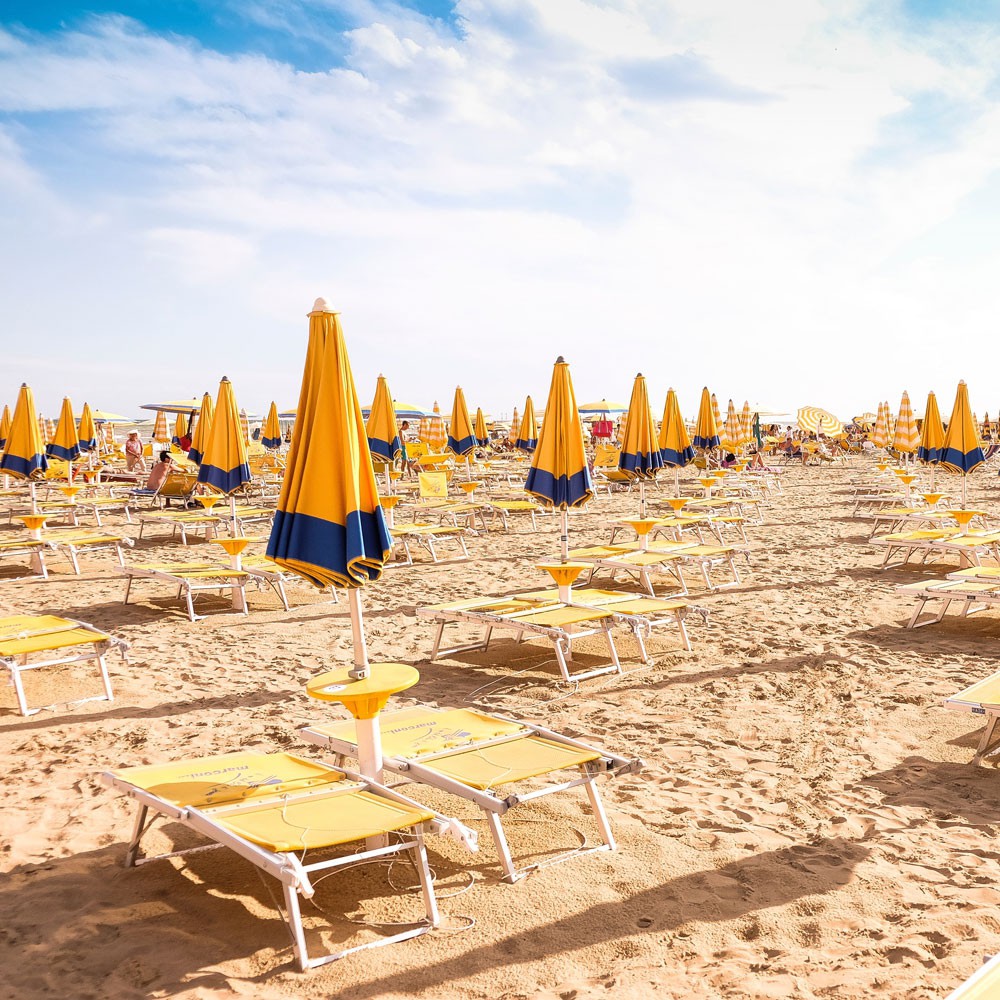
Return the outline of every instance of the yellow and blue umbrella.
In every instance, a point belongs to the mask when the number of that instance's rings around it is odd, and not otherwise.
[[[157,411],[152,434],[152,440],[162,445],[167,445],[170,441],[170,434],[167,423],[166,412],[162,411]]]
[[[474,431],[477,445],[481,447],[486,447],[489,442],[489,434],[483,412],[481,408],[477,408],[477,410],[474,427]]]
[[[260,440],[264,447],[270,449],[279,449],[282,444],[282,435],[276,402],[272,401],[263,427]]]
[[[230,380],[225,377],[221,380],[217,399],[207,435],[203,440],[204,448],[200,461],[198,481],[223,494],[230,495],[251,481],[247,455],[247,447],[240,424],[239,412]],[[199,421],[199,429],[204,425]]]
[[[941,466],[950,471],[962,474],[962,504],[964,509],[967,499],[967,475],[984,463],[985,459],[969,403],[967,387],[964,381],[959,382],[954,405],[942,446]]]
[[[458,386],[455,392],[446,446],[457,456],[466,457],[472,453],[476,445],[475,434],[462,388]]]
[[[513,411],[510,428],[508,435],[508,441],[512,444],[516,443],[520,430],[520,417],[516,405],[513,409]]]
[[[281,566],[300,575],[318,587],[334,586],[353,590],[381,576],[392,542],[378,495],[371,455],[339,318],[320,298],[309,317],[309,342],[288,465],[266,554]],[[355,643],[356,667],[363,650]]]
[[[84,402],[83,408],[79,425],[78,434],[79,444],[81,451],[90,452],[94,451],[97,447],[97,434],[95,424],[89,403]]]
[[[561,561],[568,561],[568,509],[586,504],[593,495],[593,487],[586,459],[584,440],[568,365],[560,355],[555,364],[543,425],[526,479],[525,490],[561,511]],[[532,399],[528,397],[525,415],[533,414]]]
[[[892,445],[893,450],[902,455],[911,455],[916,452],[920,442],[920,436],[907,392],[904,391],[901,398],[900,407],[896,421]]]
[[[714,413],[712,398],[707,387],[703,387],[702,395],[692,443],[695,448],[710,450],[717,447],[719,443],[718,425]]]
[[[65,397],[62,404],[59,421],[52,439],[46,446],[46,455],[72,463],[80,457],[80,450],[76,424],[70,399]],[[68,478],[72,479],[72,468],[70,467]]]
[[[523,415],[520,420],[519,428],[515,444],[517,449],[530,453],[534,451],[538,442],[538,435],[532,399],[529,395],[526,399]]]
[[[41,435],[32,390],[25,384],[21,384],[5,448],[0,460],[0,472],[31,481],[43,478],[48,466]]]
[[[194,462],[200,464],[203,458],[211,432],[214,412],[212,398],[207,391],[203,397],[192,438],[191,447],[187,456]]]
[[[2,415],[0,415],[0,451],[2,451],[6,444],[6,441],[9,435],[11,420],[10,410],[6,403],[3,407]]]
[[[664,466],[657,440],[656,427],[650,406],[645,378],[640,372],[635,378],[633,389],[622,434],[623,445],[619,457],[619,468],[628,478],[639,480],[640,494],[640,517],[645,518],[645,482],[655,478],[657,472]]]
[[[188,433],[188,420],[186,414],[178,412],[176,416],[174,427],[174,432],[171,440],[173,444],[180,445],[181,439]]]
[[[920,442],[917,451],[917,458],[926,464],[937,465],[941,462],[944,439],[944,430],[935,394],[932,390],[928,395],[921,431]]]
[[[371,454],[380,458],[391,465],[401,453],[402,447],[397,428],[397,423],[391,394],[384,376],[379,374],[377,384],[366,427],[366,434]]]
[[[675,491],[679,491],[679,468],[686,466],[694,460],[694,451],[680,409],[675,390],[670,388],[667,395],[658,441],[660,451],[664,466],[675,468]]]

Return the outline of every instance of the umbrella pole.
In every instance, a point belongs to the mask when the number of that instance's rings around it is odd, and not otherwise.
[[[675,466],[674,469],[675,496],[680,496],[679,473],[679,467]]]
[[[371,719],[355,718],[358,748],[359,771],[366,777],[380,782],[382,778],[382,756],[379,721],[377,712]],[[348,675],[351,679],[357,681],[366,680],[370,675],[370,667],[367,652],[362,609],[360,599],[360,587],[349,588],[348,596],[352,628],[354,664]]]
[[[232,522],[232,533],[234,537],[243,534],[238,523],[236,512],[236,499],[234,493],[230,495],[230,510]]]
[[[467,475],[467,481],[471,481],[472,479],[470,460],[467,455],[465,458],[465,464]]]
[[[73,462],[69,460],[67,470],[67,480],[69,485],[72,485],[73,481]]]
[[[964,511],[967,507],[967,477],[963,472],[962,479],[962,508]]]
[[[560,554],[561,562],[568,562],[568,526],[568,509],[563,508],[560,512]]]
[[[30,498],[32,514],[38,515],[36,492],[36,485],[33,479],[29,481]]]
[[[639,516],[644,519],[646,516],[645,491],[645,483],[643,479],[640,479],[639,484],[640,501]]]

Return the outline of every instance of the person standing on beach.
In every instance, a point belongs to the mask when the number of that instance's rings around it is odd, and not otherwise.
[[[126,461],[127,471],[132,472],[137,470],[144,473],[146,472],[146,466],[143,455],[143,445],[137,431],[133,431],[129,433],[124,448]]]

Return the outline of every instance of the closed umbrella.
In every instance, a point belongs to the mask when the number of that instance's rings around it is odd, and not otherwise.
[[[670,388],[667,395],[658,441],[664,465],[674,469],[675,492],[679,492],[679,468],[686,466],[694,460],[694,452],[674,389]]]
[[[387,492],[391,492],[391,481],[390,468],[403,450],[393,406],[393,400],[384,376],[379,374],[375,394],[370,410],[365,431],[371,455],[380,459],[386,464],[384,473]]]
[[[282,443],[282,436],[278,411],[275,401],[272,401],[269,408],[264,424],[261,435],[261,442],[264,447],[272,450],[280,448]]]
[[[181,441],[188,433],[188,417],[183,413],[177,413],[174,425],[173,434],[171,440],[172,443],[180,446]]]
[[[508,441],[512,444],[516,443],[520,430],[520,416],[517,408],[515,405],[513,412],[510,428],[508,434]]]
[[[203,397],[200,410],[197,417],[197,422],[192,436],[191,447],[188,454],[190,459],[196,463],[200,464],[203,458],[211,432],[214,410],[211,396],[207,391]]]
[[[740,450],[743,434],[739,416],[736,411],[734,403],[731,398],[728,402],[726,419],[723,425],[720,437],[720,446],[725,453],[734,455]]]
[[[239,534],[235,493],[252,481],[247,455],[247,447],[240,423],[239,412],[230,379],[224,377],[221,382],[208,434],[204,440],[204,449],[198,473],[198,481],[230,498],[230,508],[233,521],[233,534]],[[239,594],[233,591],[234,606],[239,600]]]
[[[921,432],[920,443],[917,450],[917,458],[921,461],[932,466],[931,490],[934,490],[936,467],[941,463],[944,439],[944,430],[935,394],[932,390],[928,395]]]
[[[39,431],[43,446],[47,446],[51,439],[51,436],[49,432],[49,422],[44,415],[39,414],[37,419]]]
[[[489,442],[489,435],[484,414],[481,408],[477,408],[474,429],[477,444],[481,447],[486,447]]]
[[[40,433],[32,390],[23,383],[19,392],[4,451],[0,459],[0,472],[30,481],[32,513],[37,513],[34,483],[36,479],[43,479],[48,466]]]
[[[754,440],[753,429],[753,413],[750,406],[749,401],[745,400],[740,418],[742,438],[741,445],[748,445]]]
[[[692,443],[695,448],[710,450],[716,448],[719,444],[718,425],[716,419],[711,396],[707,387],[703,387],[698,416],[696,421]]]
[[[916,451],[920,442],[920,435],[907,392],[903,391],[893,437],[892,447],[898,454],[912,456]]]
[[[475,433],[469,413],[462,387],[456,387],[446,445],[457,457],[466,457],[466,464],[468,470],[468,456],[474,451],[476,444]]]
[[[967,498],[967,476],[985,462],[985,457],[979,441],[977,429],[973,421],[966,383],[960,380],[955,401],[942,446],[941,464],[944,469],[962,474],[962,508],[966,508]]]
[[[523,415],[520,421],[520,426],[514,446],[520,450],[530,453],[534,451],[537,445],[538,434],[533,404],[530,394],[526,399]]]
[[[447,441],[447,430],[443,419],[440,413],[439,405],[436,400],[433,405],[433,412],[421,418],[418,430],[418,438],[426,444],[433,451],[439,453],[445,448]]]
[[[891,439],[889,424],[889,415],[887,403],[879,402],[875,425],[871,439],[877,450],[887,448]]]
[[[716,393],[711,393],[711,402],[712,410],[717,430],[721,432],[723,425],[720,408],[717,400]]]
[[[245,445],[249,446],[250,440],[249,418],[246,409],[241,407],[238,414],[239,424]]]
[[[645,485],[648,480],[653,480],[664,464],[657,441],[655,422],[650,407],[646,380],[640,372],[635,378],[623,433],[623,444],[619,457],[619,469],[630,478],[638,481],[640,492],[640,518],[646,518],[645,495]],[[548,409],[546,409],[546,424],[548,419]]]
[[[57,458],[68,462],[67,480],[72,484],[73,472],[72,465],[80,456],[80,449],[76,423],[70,399],[66,397],[63,401],[59,421],[52,439],[46,446],[46,455],[51,458]]]
[[[168,445],[170,442],[170,435],[165,411],[157,411],[152,436],[153,440],[162,445]]]
[[[585,505],[593,495],[593,487],[586,459],[584,441],[568,364],[560,355],[555,364],[548,398],[545,408],[545,418],[526,479],[525,490],[560,511],[561,524],[560,557],[562,563],[568,562],[568,509]],[[526,414],[533,412],[530,395],[526,404]]]
[[[6,442],[9,435],[11,420],[10,410],[7,404],[4,404],[2,414],[0,414],[0,452],[6,446]]]
[[[88,403],[84,402],[78,432],[79,444],[81,451],[92,452],[96,451],[97,445],[97,436],[95,424],[91,409]]]

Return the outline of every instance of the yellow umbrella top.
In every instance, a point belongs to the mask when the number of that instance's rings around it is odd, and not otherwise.
[[[272,401],[261,433],[261,442],[266,448],[273,449],[277,449],[281,447],[282,441],[282,434],[277,406],[275,401]]]
[[[96,448],[97,440],[97,436],[94,418],[89,403],[84,402],[83,408],[78,431],[78,437],[81,450],[90,452]]]
[[[723,421],[721,415],[720,407],[715,393],[711,393],[711,405],[717,431],[721,432],[723,425]]]
[[[917,452],[918,459],[929,464],[937,464],[941,460],[944,441],[944,430],[935,394],[932,390],[928,395],[921,431],[920,443]]]
[[[62,404],[59,421],[51,440],[47,443],[46,452],[48,456],[71,462],[76,461],[80,455],[80,448],[76,424],[70,399],[65,397]]]
[[[204,442],[204,451],[200,461],[198,481],[223,494],[230,494],[252,481],[247,456],[247,447],[240,423],[239,413],[231,381],[225,377],[221,380],[216,404]],[[199,430],[203,425],[199,422]]]
[[[197,463],[201,462],[207,447],[207,443],[211,433],[214,411],[212,399],[207,391],[203,397],[201,406],[193,434],[189,456],[191,460]]]
[[[447,447],[457,456],[466,456],[474,451],[476,444],[475,431],[468,410],[462,387],[456,387],[447,441]]]
[[[656,428],[649,402],[646,380],[641,373],[636,376],[622,434],[623,445],[619,457],[619,469],[631,478],[652,479],[663,466],[663,461],[657,441]]]
[[[920,436],[908,394],[905,390],[901,398],[892,444],[893,450],[901,454],[913,454],[918,448],[920,441]]]
[[[718,426],[713,405],[713,398],[710,394],[708,388],[704,387],[702,393],[698,416],[696,421],[692,443],[694,447],[707,450],[717,447],[719,443]]]
[[[670,388],[667,395],[658,442],[665,465],[677,468],[684,467],[694,459],[694,453],[684,420],[681,413],[675,390]]]
[[[309,317],[309,340],[294,432],[286,472],[267,551],[269,558],[319,586],[357,587],[380,577],[392,544],[378,496],[365,427],[339,319],[320,298]]]
[[[799,408],[797,412],[797,424],[800,429],[808,433],[822,434],[832,437],[843,433],[843,424],[835,415],[820,407],[810,405]]]
[[[537,445],[538,434],[533,403],[530,394],[526,399],[524,410],[520,420],[520,424],[515,446],[522,451],[532,452]]]
[[[32,391],[26,384],[22,384],[17,399],[8,437],[3,454],[0,458],[0,471],[18,478],[31,479],[43,478],[48,466],[41,437]]]
[[[586,458],[584,440],[568,363],[560,355],[555,364],[548,398],[545,408],[545,418],[526,479],[525,490],[558,509],[563,510],[584,505],[594,495]],[[533,412],[529,395],[524,413]]]
[[[742,444],[749,444],[753,439],[753,413],[748,400],[745,400],[740,417],[741,428]]]

